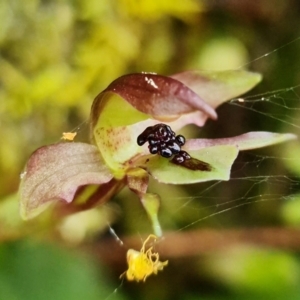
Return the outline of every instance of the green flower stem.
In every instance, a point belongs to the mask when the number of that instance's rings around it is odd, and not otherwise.
[[[160,199],[159,195],[150,193],[145,193],[141,199],[141,202],[149,217],[152,224],[153,231],[156,236],[161,237],[162,235],[162,231],[158,218],[158,212],[160,205]]]

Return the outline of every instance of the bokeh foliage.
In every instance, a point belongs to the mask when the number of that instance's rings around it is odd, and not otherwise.
[[[45,245],[30,245],[26,242],[16,241],[8,244],[7,240],[16,240],[25,235],[31,239],[48,240],[57,240],[53,229],[49,229],[50,220],[45,219],[35,224],[24,225],[17,215],[17,192],[20,173],[30,153],[40,146],[59,141],[63,131],[79,130],[78,139],[82,141],[88,140],[88,115],[93,98],[113,80],[123,74],[132,72],[151,71],[167,75],[187,69],[235,69],[299,36],[299,4],[295,1],[263,1],[254,6],[248,1],[152,0],[42,0],[1,0],[0,5],[0,183],[0,241],[3,241],[0,251],[0,299],[48,299],[71,299],[83,293],[86,299],[103,298],[118,286],[117,278],[112,285],[103,281],[92,266],[81,259],[66,258],[69,254]],[[220,253],[216,256],[177,260],[162,274],[142,286],[123,287],[112,298],[119,299],[125,291],[133,298],[140,299],[260,299],[294,299],[300,293],[295,282],[300,280],[300,267],[298,258],[289,252],[247,248],[236,252]],[[178,207],[185,205],[188,192],[195,197],[207,185],[184,188],[163,188],[162,199],[173,199],[162,204],[163,222],[166,228],[177,229],[215,211],[215,199],[222,197],[235,198],[236,193],[243,189],[243,185],[225,185],[210,199],[200,199],[178,212]],[[281,225],[286,223],[299,226],[299,216],[295,213],[299,207],[298,199],[293,206],[285,205],[282,211],[279,201],[272,201],[227,213],[199,224],[218,228],[263,225]],[[296,85],[299,81],[299,41],[270,56],[254,62],[248,66],[265,76],[264,84],[253,93],[258,93]],[[79,225],[77,220],[66,220],[61,226],[66,234],[72,228],[78,233],[81,227],[86,227],[97,233],[96,227],[105,228],[106,218],[112,223],[122,211],[122,222],[116,227],[124,234],[150,231],[137,200],[128,198],[125,190],[118,198],[122,208],[113,206],[91,218],[82,217]],[[201,134],[212,137],[235,135],[252,130],[291,131],[279,122],[251,112],[226,105],[219,110],[219,121],[208,126]],[[271,114],[279,113],[277,108],[262,104],[260,110],[267,110]],[[266,164],[271,172],[286,172],[282,164],[278,169]],[[250,156],[244,155],[241,162],[249,160]],[[299,105],[299,97],[295,99],[293,106]],[[61,289],[59,280],[64,282],[65,289]],[[285,114],[284,118],[298,117]],[[275,190],[281,194],[278,185]],[[153,188],[160,188],[153,183]]]

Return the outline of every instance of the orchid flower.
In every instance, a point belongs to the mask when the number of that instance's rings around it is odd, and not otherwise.
[[[146,144],[137,142],[138,137],[149,127],[164,123],[176,132],[186,125],[193,124],[202,127],[208,118],[216,121],[217,115],[215,109],[222,103],[247,91],[257,84],[262,79],[259,74],[243,71],[204,72],[188,71],[167,77],[151,73],[141,73],[125,75],[115,80],[95,98],[91,110],[90,124],[91,144],[75,142],[63,142],[41,147],[32,154],[28,161],[21,179],[20,192],[20,212],[23,219],[30,219],[38,215],[53,203],[64,202],[74,206],[78,210],[89,208],[105,202],[126,185],[137,195],[151,220],[154,232],[159,237],[162,233],[157,216],[160,202],[159,195],[147,192],[149,176],[163,183],[174,184],[187,184],[215,180],[229,180],[231,167],[239,151],[267,146],[296,138],[293,134],[282,134],[266,132],[250,132],[239,136],[219,139],[191,139],[182,144],[182,150],[192,158],[182,163],[176,163],[172,157],[166,158],[159,154],[151,154]],[[93,184],[93,191],[89,193],[83,202],[81,197],[85,188]]]

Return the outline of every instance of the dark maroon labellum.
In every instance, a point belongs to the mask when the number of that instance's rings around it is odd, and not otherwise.
[[[155,146],[150,146],[149,144],[149,147],[148,147],[151,154],[157,154],[158,152],[158,147],[154,145]]]
[[[158,154],[164,157],[169,158],[175,155],[175,159],[179,162],[191,158],[185,151],[181,151],[181,146],[185,145],[185,138],[181,135],[175,135],[170,126],[161,123],[153,126],[148,127],[138,136],[137,141],[138,145],[142,146],[144,144],[148,141],[149,145],[148,147],[151,154]]]
[[[176,164],[180,164],[184,162],[185,160],[185,158],[184,157],[179,155],[175,155],[173,159],[172,158],[172,162]]]
[[[181,149],[179,144],[175,141],[171,140],[173,141],[170,141],[165,145],[171,150],[172,154],[176,154],[180,152]]]
[[[149,136],[152,132],[152,126],[150,126],[146,128],[143,132],[143,133],[138,136],[137,140],[137,144],[140,146],[141,146],[146,143],[150,136]]]
[[[155,145],[156,145],[160,143],[159,141],[152,138],[149,138],[148,143],[149,141],[149,145],[152,145],[150,146]]]
[[[190,157],[190,155],[186,156],[189,158],[185,158],[184,155],[180,154],[176,155],[175,155],[171,161],[171,163],[173,163],[194,171],[208,171],[208,172],[212,170],[212,166],[209,164],[205,162],[199,160],[195,158]]]
[[[181,135],[177,135],[176,138],[176,140],[180,146],[183,146],[185,143],[185,138]]]
[[[187,160],[191,159],[191,156],[185,151],[181,151],[183,150],[179,151],[179,153],[175,155],[172,161],[172,162],[177,163],[182,163]]]
[[[147,142],[149,143],[148,147],[150,154],[157,154],[163,156],[161,157],[170,158],[174,155],[170,162],[181,166],[191,170],[198,171],[211,171],[212,167],[207,163],[191,157],[186,151],[181,150],[181,147],[185,144],[185,140],[184,136],[180,135],[176,135],[168,125],[160,123],[153,126],[148,127],[138,136],[137,141],[138,145],[141,146]]]
[[[143,143],[144,145],[147,140],[144,136],[139,135],[137,139],[137,143],[140,147],[141,145],[142,147]]]
[[[163,150],[162,148],[160,152],[161,156],[162,156],[166,158],[170,158],[173,154],[171,150],[172,149],[167,148],[163,148]]]

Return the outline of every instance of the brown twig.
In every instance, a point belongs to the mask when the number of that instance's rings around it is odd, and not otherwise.
[[[185,232],[178,232],[166,233],[163,238],[158,241],[155,247],[163,257],[171,258],[172,257],[185,257],[223,251],[231,247],[238,245],[252,245],[260,247],[272,248],[291,251],[300,251],[300,230],[292,228],[254,228],[252,229],[226,230],[204,229]],[[113,238],[104,239],[97,243],[97,246],[93,245],[90,249],[97,257],[107,264],[124,264],[124,259],[127,249],[132,248],[138,250],[140,249],[143,241],[147,237],[135,237],[125,237],[121,239],[124,243],[124,248]]]

